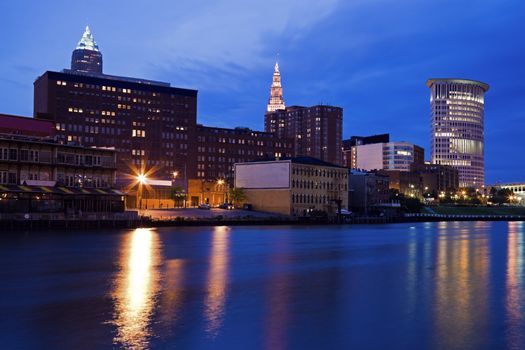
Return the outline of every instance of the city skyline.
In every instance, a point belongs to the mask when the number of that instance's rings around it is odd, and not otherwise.
[[[321,103],[343,106],[344,110],[344,137],[390,132],[395,139],[416,143],[427,150],[426,158],[430,159],[429,148],[430,133],[429,126],[430,112],[426,79],[436,76],[481,80],[492,86],[486,98],[486,183],[519,181],[525,167],[519,141],[519,76],[523,69],[518,63],[524,52],[513,43],[511,33],[518,32],[523,25],[518,23],[521,3],[510,1],[496,5],[470,2],[461,5],[446,1],[441,7],[405,2],[391,9],[401,24],[394,26],[394,19],[378,26],[379,19],[385,20],[381,1],[368,4],[347,5],[335,1],[327,3],[312,2],[312,6],[297,14],[299,4],[295,2],[281,6],[280,12],[263,24],[258,22],[253,29],[246,20],[234,20],[208,39],[195,26],[210,18],[207,11],[189,14],[172,28],[160,22],[149,29],[138,25],[130,26],[139,15],[154,16],[165,10],[164,20],[185,5],[163,6],[147,11],[137,5],[125,10],[128,26],[108,22],[104,15],[95,11],[87,16],[84,11],[77,11],[52,28],[46,28],[36,16],[41,3],[26,11],[28,19],[35,22],[27,26],[9,19],[1,26],[9,26],[11,34],[4,45],[0,86],[5,97],[0,103],[0,112],[32,116],[32,84],[37,75],[46,70],[60,70],[68,67],[68,57],[88,23],[105,57],[105,73],[167,81],[173,86],[199,89],[198,121],[207,125],[227,127],[244,126],[262,130],[269,83],[277,50],[281,55],[279,60],[287,105],[310,105]],[[271,3],[249,9],[237,1],[226,1],[211,7],[217,17],[234,7],[236,12],[224,18],[226,22],[241,13],[270,15]],[[205,33],[223,23],[216,19],[200,29]],[[6,13],[15,12],[20,5],[4,3]],[[336,42],[327,39],[348,35],[348,42]],[[60,3],[44,4],[61,14]],[[205,39],[198,48],[192,48],[190,43],[199,38]],[[416,16],[427,15],[425,25],[415,20]],[[234,27],[246,25],[246,33],[238,33]],[[473,11],[459,9],[469,4],[473,6]],[[222,35],[220,45],[211,41]],[[497,44],[499,50],[488,50],[489,46]],[[152,40],[153,30],[161,39]],[[33,39],[37,25],[39,40]],[[433,23],[441,17],[449,20]],[[255,49],[246,41],[252,39]],[[384,102],[377,104],[378,95]],[[74,4],[71,14],[78,10]]]

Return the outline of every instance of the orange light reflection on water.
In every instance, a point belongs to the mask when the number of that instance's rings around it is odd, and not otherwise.
[[[225,226],[218,226],[214,228],[212,239],[212,246],[209,271],[207,277],[207,292],[205,302],[205,315],[207,322],[207,326],[206,330],[211,337],[215,337],[218,333],[222,324],[224,315],[225,302],[227,294],[227,290],[229,263],[229,228]]]
[[[121,270],[117,278],[113,297],[115,301],[115,313],[113,322],[117,328],[117,333],[113,341],[127,349],[144,349],[148,347],[151,333],[150,323],[155,304],[155,296],[159,289],[159,274],[157,268],[160,253],[159,242],[156,232],[151,229],[137,229],[123,241],[120,263]]]

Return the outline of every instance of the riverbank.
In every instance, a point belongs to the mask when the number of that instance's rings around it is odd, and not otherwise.
[[[187,209],[142,210],[138,216],[136,212],[128,212],[118,217],[108,216],[94,216],[86,214],[82,217],[46,216],[31,216],[21,215],[8,218],[2,217],[0,221],[0,230],[15,230],[86,229],[120,228],[157,227],[213,226],[240,226],[303,225],[355,225],[424,222],[455,221],[525,221],[525,215],[460,214],[416,213],[407,213],[402,216],[359,216],[345,217],[340,220],[315,217],[292,217],[252,211],[215,209],[209,210]]]

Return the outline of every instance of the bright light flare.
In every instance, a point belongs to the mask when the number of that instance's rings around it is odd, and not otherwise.
[[[141,184],[145,184],[147,180],[147,178],[145,174],[141,174],[137,175],[137,181]]]

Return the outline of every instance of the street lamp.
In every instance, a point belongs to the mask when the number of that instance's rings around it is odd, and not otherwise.
[[[145,184],[147,180],[147,179],[146,175],[141,173],[142,174],[138,174],[136,178],[140,185],[141,184]]]
[[[147,180],[147,178],[145,174],[143,173],[141,173],[136,176],[136,178],[138,183],[137,200],[137,205],[139,209],[141,209],[142,195],[142,185],[146,184]]]

